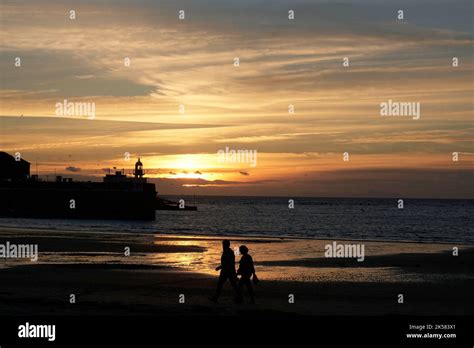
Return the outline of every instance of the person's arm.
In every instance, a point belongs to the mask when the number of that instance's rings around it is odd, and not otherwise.
[[[223,260],[224,262],[222,255],[221,257],[221,264],[214,269],[217,271],[218,271],[222,269],[223,267]]]

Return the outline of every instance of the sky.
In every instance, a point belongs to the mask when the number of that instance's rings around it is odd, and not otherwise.
[[[0,63],[0,151],[21,154],[41,176],[61,174],[81,180],[99,180],[109,168],[131,169],[137,157],[141,158],[148,178],[162,194],[364,197],[474,198],[473,163],[473,2],[460,0],[377,1],[371,0],[334,1],[281,0],[117,1],[4,1],[0,3],[1,50]],[[389,102],[419,103],[420,117],[381,117],[381,103]],[[96,108],[94,116],[58,113],[57,103],[88,103]],[[218,156],[227,149],[256,154],[256,161]],[[290,10],[294,11],[294,19],[288,19]],[[178,17],[183,9],[184,19]]]

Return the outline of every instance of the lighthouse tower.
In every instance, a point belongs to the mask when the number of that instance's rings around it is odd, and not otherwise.
[[[143,176],[144,174],[142,161],[141,163],[140,158],[138,158],[138,160],[135,164],[134,177],[137,179],[141,179]]]

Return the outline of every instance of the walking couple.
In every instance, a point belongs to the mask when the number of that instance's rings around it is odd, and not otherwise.
[[[257,284],[258,280],[255,271],[252,257],[248,253],[248,248],[244,245],[240,246],[239,250],[242,255],[241,259],[239,263],[239,267],[237,271],[235,269],[235,256],[234,252],[230,247],[230,240],[223,240],[222,244],[223,248],[223,252],[221,258],[221,266],[216,267],[216,271],[220,271],[219,278],[215,295],[209,299],[216,303],[221,293],[222,287],[227,280],[229,280],[236,294],[235,299],[236,303],[242,303],[243,299],[243,289],[244,285],[247,287],[251,303],[255,303],[253,288],[251,283],[251,279],[253,275],[253,282]],[[240,279],[236,276],[240,275]]]

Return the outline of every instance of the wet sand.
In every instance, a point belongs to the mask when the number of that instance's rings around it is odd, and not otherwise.
[[[257,304],[234,305],[232,290],[226,285],[219,304],[212,304],[207,298],[214,292],[218,274],[212,269],[219,264],[220,238],[197,236],[137,235],[113,233],[82,233],[63,231],[22,230],[2,228],[0,232],[0,243],[38,243],[40,255],[38,262],[23,260],[0,259],[0,277],[2,284],[0,288],[0,312],[15,315],[63,315],[67,314],[114,315],[235,315],[289,316],[310,315],[374,315],[399,314],[422,315],[447,315],[472,313],[474,308],[474,275],[474,247],[460,244],[459,256],[452,256],[452,245],[407,243],[363,242],[366,247],[364,263],[349,259],[324,258],[324,245],[333,241],[321,240],[288,240],[265,238],[230,238],[233,245],[248,244],[254,257],[261,282],[256,285]],[[76,304],[69,304],[69,294],[76,294]],[[397,294],[404,294],[404,304],[397,303]],[[124,247],[130,247],[131,256],[124,256]],[[294,303],[287,302],[290,294],[294,294]],[[185,303],[179,303],[181,293],[185,296]]]

